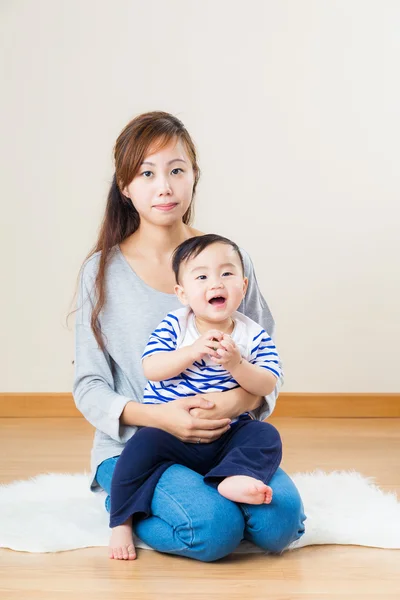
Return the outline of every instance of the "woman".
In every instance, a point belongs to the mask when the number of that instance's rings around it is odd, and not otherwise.
[[[167,313],[181,307],[173,291],[175,282],[171,264],[172,252],[182,241],[202,233],[190,226],[195,193],[200,174],[194,144],[182,123],[169,113],[153,112],[138,116],[126,126],[118,138],[115,147],[115,172],[98,241],[81,270],[76,325],[76,348],[74,396],[77,407],[96,429],[92,454],[92,489],[110,491],[113,470],[126,442],[142,425],[163,429],[187,443],[208,443],[219,438],[229,427],[229,420],[248,410],[260,421],[272,412],[281,382],[269,397],[256,397],[239,388],[223,392],[185,398],[163,405],[141,404],[146,381],[142,371],[141,356],[150,334]],[[274,490],[274,501],[269,505],[239,505],[228,500],[206,485],[200,475],[180,465],[174,465],[163,474],[156,488],[151,507],[152,515],[135,525],[135,533],[150,546],[159,551],[210,562],[231,553],[244,537],[270,552],[281,552],[304,533],[304,514],[299,494],[290,478],[279,468],[270,483]],[[273,335],[274,323],[268,307],[259,290],[250,258],[243,252],[249,285],[245,299],[239,309]],[[117,558],[135,558],[124,551]],[[109,511],[109,497],[105,505]]]

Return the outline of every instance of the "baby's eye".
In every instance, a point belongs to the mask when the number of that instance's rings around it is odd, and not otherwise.
[[[172,173],[174,173],[174,171],[179,171],[184,172],[183,169],[179,168],[176,168],[172,170]]]
[[[198,280],[205,280],[206,278],[206,276],[205,275],[201,275],[196,278]]]
[[[224,272],[222,276],[224,277],[225,276],[234,275],[230,272]]]

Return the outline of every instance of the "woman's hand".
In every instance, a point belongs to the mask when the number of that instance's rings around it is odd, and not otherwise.
[[[157,415],[153,425],[170,433],[182,441],[189,443],[209,443],[216,440],[229,430],[231,419],[218,417],[216,418],[198,418],[190,412],[194,409],[202,410],[204,414],[213,409],[214,403],[199,395],[172,401],[164,404],[153,405],[154,415]]]

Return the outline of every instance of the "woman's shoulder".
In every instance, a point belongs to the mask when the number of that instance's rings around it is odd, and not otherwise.
[[[93,280],[96,278],[99,268],[102,251],[97,251],[92,254],[86,259],[82,265],[81,270],[81,276],[83,280]],[[117,253],[118,248],[115,245],[110,251],[107,261],[107,269],[114,263]]]
[[[189,228],[189,233],[190,233],[192,237],[196,237],[205,235],[205,233],[192,227]]]

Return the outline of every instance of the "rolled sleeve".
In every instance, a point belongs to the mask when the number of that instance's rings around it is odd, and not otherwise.
[[[83,325],[76,325],[75,377],[73,391],[74,400],[78,409],[89,422],[97,429],[108,435],[116,441],[123,443],[132,436],[132,428],[120,426],[120,417],[127,403],[133,399],[115,392],[113,379],[107,352],[101,350],[98,346],[91,329]]]

